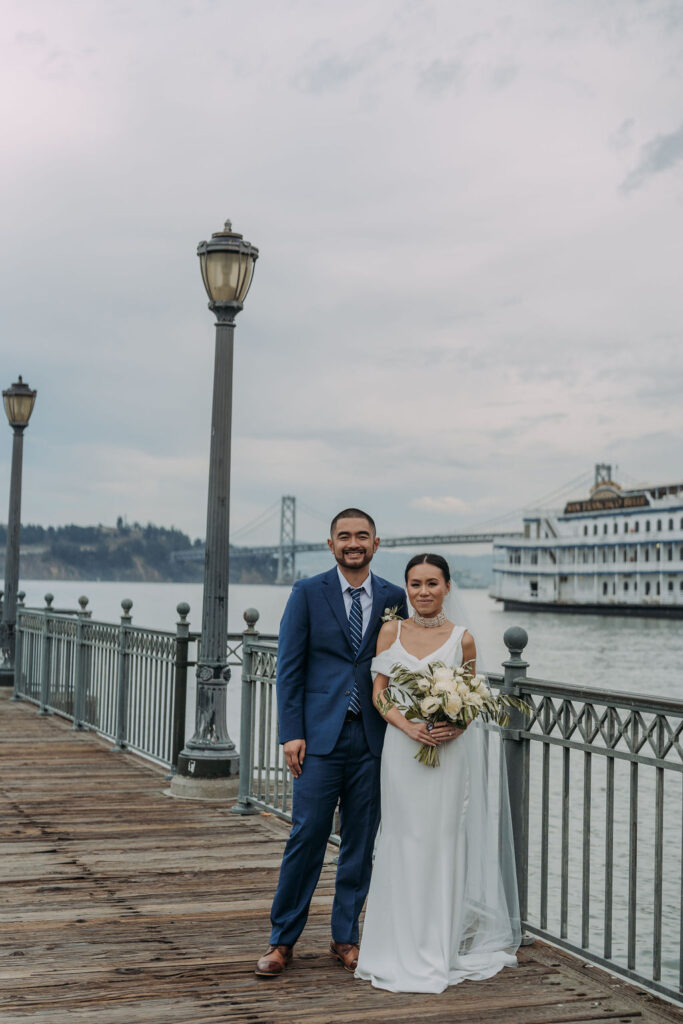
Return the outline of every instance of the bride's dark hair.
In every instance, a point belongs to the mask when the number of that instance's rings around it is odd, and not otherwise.
[[[440,555],[432,553],[425,553],[414,556],[407,564],[405,571],[405,581],[407,582],[410,570],[417,565],[426,563],[440,569],[444,577],[446,584],[450,583],[451,578],[449,565],[445,558]]]

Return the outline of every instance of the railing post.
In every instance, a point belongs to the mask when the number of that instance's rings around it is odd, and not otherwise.
[[[258,640],[259,633],[254,627],[259,618],[259,612],[253,608],[249,608],[243,614],[248,627],[243,631],[242,662],[240,757],[239,788],[238,802],[231,808],[232,812],[244,815],[255,814],[259,811],[252,806],[249,800],[252,782],[253,750],[253,726],[252,699],[253,685],[251,679],[253,660],[252,644]]]
[[[49,614],[54,597],[49,593],[44,596],[46,607],[43,613],[43,638],[41,662],[41,686],[39,714],[49,714],[49,699],[50,681],[49,677],[51,661],[51,645],[52,639],[49,632],[50,626],[50,616]]]
[[[123,613],[119,630],[118,667],[117,694],[117,716],[116,743],[112,750],[116,752],[124,751],[126,747],[126,728],[128,697],[128,654],[127,649],[128,629],[132,620],[130,613],[133,602],[129,599],[124,599],[121,603]]]
[[[524,714],[516,709],[510,709],[510,726],[502,730],[504,752],[514,845],[520,912],[520,921],[523,928],[527,918],[528,880],[528,820],[529,798],[529,741],[519,735],[524,726]],[[505,631],[504,642],[509,652],[509,658],[503,662],[504,680],[501,693],[520,697],[528,664],[521,656],[528,642],[528,635],[522,627],[510,627]],[[533,940],[526,938],[523,944]]]
[[[13,687],[13,693],[10,700],[15,701],[21,700],[23,664],[23,638],[21,626],[21,614],[24,608],[25,591],[18,591],[17,598],[18,599],[15,650],[15,667]]]
[[[184,601],[177,605],[179,620],[176,625],[176,644],[172,735],[171,766],[171,776],[176,773],[178,756],[184,747],[186,710],[189,636],[189,624],[187,620],[190,610],[190,605]]]
[[[88,598],[82,595],[78,600],[80,608],[78,615],[75,658],[74,703],[73,730],[82,730],[84,726],[87,678],[85,665],[86,661],[86,651],[84,639],[85,627],[85,621],[88,616],[87,610]]]

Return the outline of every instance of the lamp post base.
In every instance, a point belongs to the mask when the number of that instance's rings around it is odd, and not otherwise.
[[[175,774],[170,781],[169,789],[164,792],[175,798],[193,800],[215,800],[224,803],[228,800],[235,799],[238,795],[239,783],[238,776],[217,778],[199,778]]]

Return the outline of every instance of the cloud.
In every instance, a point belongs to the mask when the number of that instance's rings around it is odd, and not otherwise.
[[[639,163],[626,177],[621,186],[621,191],[627,193],[642,187],[650,177],[672,169],[683,160],[683,123],[677,130],[671,133],[658,135],[641,147],[641,153]]]
[[[350,58],[342,57],[337,54],[332,54],[297,74],[294,81],[302,91],[314,93],[322,93],[337,90],[357,76],[367,67],[367,60],[360,56]]]
[[[460,84],[463,80],[465,71],[464,64],[460,59],[455,58],[448,60],[436,59],[419,72],[418,87],[421,91],[435,95],[439,95]]]
[[[657,439],[683,435],[683,411],[674,386],[681,380],[679,199],[666,189],[643,189],[640,202],[624,203],[613,184],[633,167],[633,188],[680,164],[675,132],[634,151],[641,125],[680,124],[682,25],[657,17],[639,0],[621,1],[617,20],[593,3],[462,4],[353,0],[334,5],[312,0],[121,4],[8,0],[0,51],[3,140],[0,275],[4,387],[21,372],[39,394],[25,444],[24,511],[32,522],[112,521],[119,513],[204,532],[215,330],[197,268],[196,241],[219,229],[226,217],[260,248],[254,283],[236,326],[233,410],[232,523],[245,525],[288,492],[327,514],[348,503],[370,508],[388,533],[417,532],[438,516],[493,516],[530,500],[588,469],[606,453],[635,475],[662,481],[676,475],[675,447]],[[0,447],[0,506],[8,507],[9,438]],[[450,494],[467,503],[469,512],[438,503]]]
[[[615,151],[619,151],[630,148],[633,144],[633,134],[635,126],[635,120],[632,116],[623,120],[610,138],[610,145]]]
[[[434,497],[426,496],[414,499],[411,503],[412,507],[431,512],[463,514],[469,512],[471,508],[470,504],[457,497],[449,496]]]

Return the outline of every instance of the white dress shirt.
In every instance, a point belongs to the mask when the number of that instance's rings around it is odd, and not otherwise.
[[[370,572],[361,586],[361,591],[360,598],[362,613],[362,631],[364,636],[370,620],[373,600],[372,597],[372,575]],[[337,570],[345,606],[347,618],[350,616],[352,601],[351,589],[358,589],[351,586],[337,565]]]

